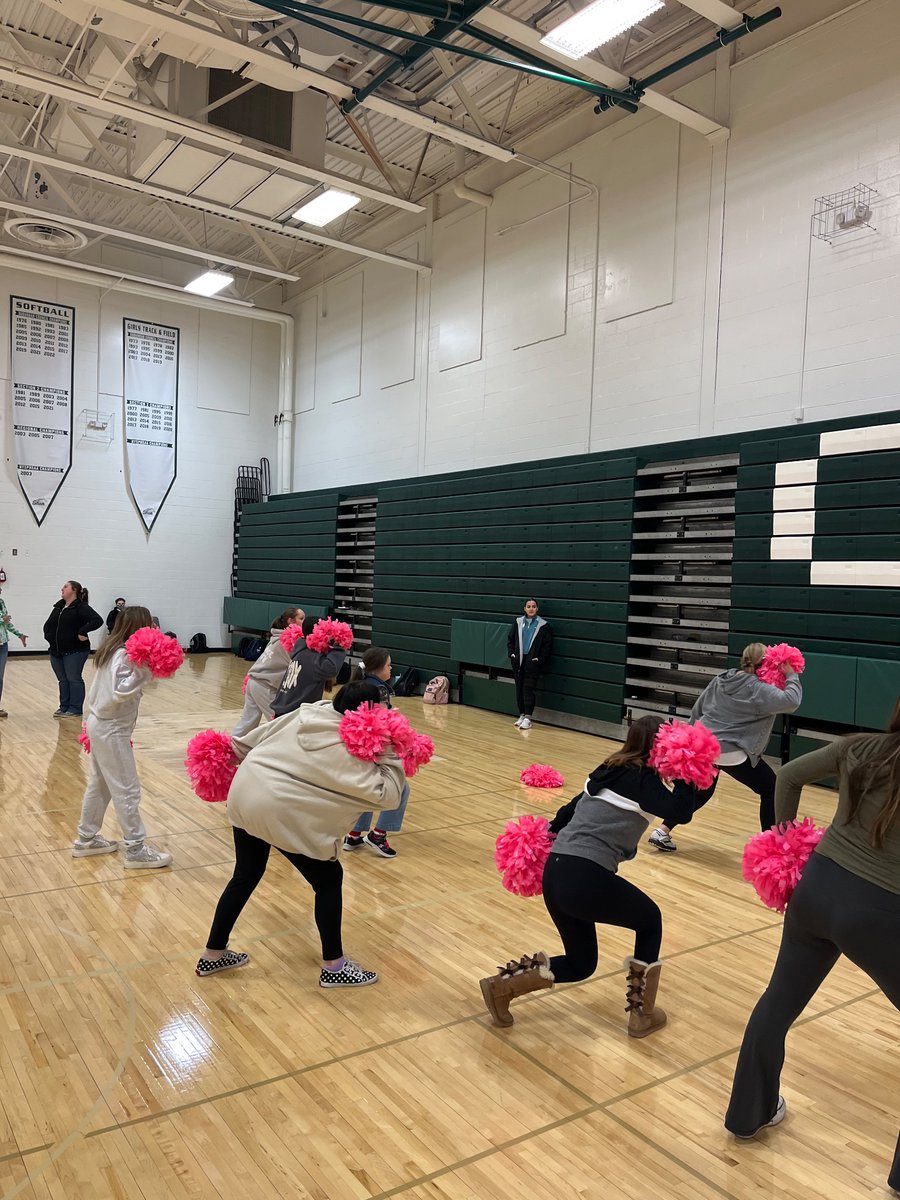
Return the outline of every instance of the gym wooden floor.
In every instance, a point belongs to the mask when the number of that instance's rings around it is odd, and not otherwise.
[[[841,963],[795,1028],[782,1085],[791,1110],[784,1126],[752,1143],[734,1143],[721,1125],[742,1028],[775,959],[780,922],[740,879],[740,848],[756,823],[754,800],[727,783],[669,857],[643,847],[625,872],[660,902],[666,922],[661,1000],[671,1016],[667,1029],[641,1043],[626,1038],[621,961],[630,947],[623,933],[603,930],[598,976],[518,1003],[512,1030],[494,1031],[485,1018],[476,981],[508,956],[558,945],[541,903],[507,896],[492,864],[493,841],[508,817],[557,807],[559,796],[521,788],[517,774],[530,761],[550,762],[567,776],[566,800],[604,753],[605,743],[589,736],[537,726],[522,736],[508,718],[459,707],[425,711],[417,699],[400,705],[436,741],[436,760],[416,778],[396,861],[361,852],[345,861],[346,949],[383,974],[376,988],[326,993],[317,988],[317,951],[309,891],[276,854],[232,941],[252,954],[250,967],[201,981],[192,970],[232,859],[226,813],[193,797],[181,768],[187,737],[204,727],[230,727],[239,706],[243,665],[228,655],[190,658],[177,677],[148,690],[135,738],[147,825],[154,842],[174,853],[173,870],[125,873],[116,857],[73,860],[69,852],[86,775],[77,721],[53,721],[55,683],[46,660],[10,661],[4,702],[12,716],[0,726],[0,1196],[63,1200],[312,1197],[322,1200],[516,1200],[757,1198],[851,1200],[883,1196],[898,1120],[900,1020],[857,968]],[[830,793],[811,793],[808,808],[819,819],[831,814]]]

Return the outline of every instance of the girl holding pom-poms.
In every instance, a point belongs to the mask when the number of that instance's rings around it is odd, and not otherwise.
[[[395,810],[379,813],[374,830],[370,830],[373,812],[362,813],[355,822],[351,831],[344,837],[343,850],[350,853],[365,846],[379,856],[390,859],[396,857],[397,852],[389,843],[388,834],[399,832],[407,806],[409,795],[409,785],[405,782],[399,804]],[[376,647],[369,647],[351,675],[351,682],[368,682],[379,688],[380,703],[391,709],[390,698],[394,694],[390,682],[392,674],[392,661],[389,651]]]
[[[758,675],[766,657],[767,647],[759,642],[744,647],[739,667],[730,669],[712,679],[695,703],[691,715],[691,721],[701,721],[719,740],[721,752],[717,765],[726,773],[758,795],[760,828],[769,829],[775,821],[775,773],[762,757],[771,735],[776,715],[794,712],[802,701],[802,686],[790,658],[782,661],[774,668],[784,685],[763,682]],[[661,824],[651,835],[648,842],[658,850],[671,853],[678,848],[670,835],[675,823]],[[695,798],[697,809],[706,804],[715,792],[717,778]]]
[[[896,1008],[900,1009],[900,727],[900,703],[898,699],[885,734],[856,734],[796,759],[778,771],[775,812],[780,824],[796,817],[803,785],[828,778],[838,778],[839,794],[835,818],[806,863],[800,881],[788,901],[780,950],[768,988],[754,1009],[744,1036],[725,1122],[726,1128],[740,1138],[752,1137],[763,1128],[779,1124],[787,1110],[779,1091],[786,1035],[842,954],[866,972]],[[900,1192],[900,1141],[887,1184]]]
[[[228,948],[230,932],[265,872],[272,847],[276,848],[311,886],[315,894],[315,918],[323,955],[318,984],[323,988],[356,987],[375,983],[378,976],[344,955],[342,940],[342,867],[338,860],[345,830],[362,808],[392,809],[399,803],[404,777],[403,764],[392,746],[383,739],[366,759],[351,751],[341,734],[343,716],[366,705],[378,708],[379,690],[369,683],[350,683],[332,700],[303,705],[296,711],[261,726],[233,742],[235,753],[242,760],[227,792],[228,816],[234,828],[235,870],[218,903],[206,947],[195,970],[202,977],[247,964],[249,955]]]
[[[637,847],[648,826],[651,814],[676,823],[691,821],[696,793],[688,784],[673,794],[648,762],[663,721],[648,715],[633,722],[623,747],[608,757],[589,777],[582,793],[559,810],[549,829],[555,839],[543,870],[543,900],[562,940],[565,953],[551,958],[541,951],[500,968],[495,976],[481,981],[482,994],[494,1025],[509,1026],[514,1022],[508,1010],[511,999],[556,983],[587,979],[596,968],[598,956],[596,924],[607,924],[635,930],[634,955],[626,962],[628,1034],[641,1038],[664,1026],[667,1015],[655,1005],[661,965],[662,916],[652,898],[617,874],[620,863],[635,857]]]
[[[284,631],[302,625],[305,615],[302,609],[292,606],[285,609],[272,625],[269,642],[262,654],[250,668],[245,680],[244,703],[241,715],[232,732],[232,737],[239,737],[256,727],[262,719],[269,720],[272,716],[272,702],[290,664],[291,651],[285,646],[282,636]]]
[[[162,868],[171,864],[172,856],[148,845],[139,807],[141,791],[131,741],[144,688],[154,676],[172,674],[184,656],[173,639],[151,633],[152,617],[145,607],[130,606],[121,610],[112,632],[94,655],[94,676],[87,699],[86,735],[90,746],[91,769],[72,855],[76,858],[115,853],[119,843],[101,836],[100,831],[109,802],[113,802],[125,844],[124,867],[132,869]]]
[[[301,705],[321,701],[328,680],[336,679],[352,643],[352,632],[346,624],[308,615],[302,619],[301,635],[294,644],[287,669],[272,703],[272,711],[277,718],[295,710]],[[341,645],[326,637],[323,646],[315,636],[317,629],[338,626],[341,633],[349,636],[342,639],[346,644]]]

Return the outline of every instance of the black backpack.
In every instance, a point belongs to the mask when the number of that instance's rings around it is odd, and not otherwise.
[[[188,653],[204,653],[208,652],[207,640],[205,634],[201,633],[197,633],[190,638]]]
[[[239,644],[237,653],[240,658],[253,662],[260,658],[265,648],[263,640],[258,637],[253,637],[247,636],[242,638]]]
[[[404,671],[393,687],[393,695],[400,697],[406,697],[414,694],[418,683],[418,672],[416,668],[410,667]]]

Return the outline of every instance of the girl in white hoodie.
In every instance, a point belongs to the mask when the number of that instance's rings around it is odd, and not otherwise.
[[[94,656],[94,676],[87,698],[88,711],[86,729],[90,742],[91,771],[72,855],[77,858],[113,853],[118,850],[118,843],[101,836],[100,831],[110,800],[114,805],[125,843],[125,867],[133,869],[161,868],[171,864],[172,856],[148,846],[139,808],[141,791],[131,743],[143,690],[152,677],[150,669],[132,664],[124,647],[126,640],[139,629],[152,626],[152,616],[146,608],[134,606],[122,609],[112,632]]]
[[[243,760],[231,784],[226,812],[234,828],[235,870],[218,903],[206,947],[195,969],[199,977],[246,965],[250,955],[229,949],[227,942],[238,917],[264,875],[272,847],[276,848],[309,883],[315,894],[314,916],[323,949],[319,985],[324,988],[363,986],[377,982],[377,972],[366,970],[344,954],[341,936],[343,871],[338,860],[345,832],[363,808],[378,811],[398,808],[405,778],[402,763],[391,748],[371,762],[352,756],[338,734],[343,713],[367,703],[379,704],[379,690],[373,684],[364,682],[347,684],[332,701],[309,702],[233,741],[235,753]]]
[[[272,720],[272,702],[290,663],[290,655],[281,644],[280,635],[287,626],[302,624],[305,614],[301,608],[288,607],[274,623],[270,631],[270,640],[265,650],[248,672],[242,713],[232,732],[232,737],[240,737],[255,728],[262,719]]]

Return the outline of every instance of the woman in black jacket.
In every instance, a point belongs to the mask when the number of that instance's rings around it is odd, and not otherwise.
[[[653,815],[669,814],[665,820],[691,821],[696,794],[690,786],[671,792],[647,762],[662,719],[646,715],[633,723],[622,748],[608,757],[588,778],[583,792],[559,810],[549,829],[557,836],[543,872],[543,900],[563,942],[564,953],[551,958],[542,951],[499,968],[497,975],[481,981],[482,994],[494,1025],[507,1026],[514,1024],[508,1010],[511,999],[558,982],[574,982],[589,978],[598,962],[597,923],[635,930],[634,954],[625,963],[627,973],[626,993],[629,1037],[644,1037],[666,1024],[666,1013],[655,1004],[661,967],[662,916],[652,898],[617,874],[619,863],[632,859]]]
[[[524,730],[531,728],[531,719],[535,705],[535,694],[540,675],[546,668],[552,649],[553,637],[551,627],[544,618],[540,616],[538,602],[532,598],[525,601],[524,615],[513,622],[508,635],[508,653],[515,678],[516,694],[519,715],[515,725]]]
[[[103,625],[103,618],[88,604],[88,590],[75,580],[69,580],[61,588],[61,598],[54,606],[43,628],[44,636],[49,645],[51,665],[59,683],[59,707],[53,715],[57,717],[82,717],[85,688],[82,676],[84,667],[91,650],[89,634]]]

